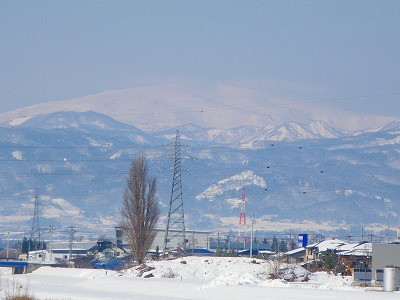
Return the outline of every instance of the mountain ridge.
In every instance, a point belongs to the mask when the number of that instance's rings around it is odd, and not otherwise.
[[[395,123],[375,131],[338,134],[335,130],[318,121],[311,124],[296,125],[292,123],[290,127],[300,130],[300,139],[289,141],[278,141],[259,140],[266,147],[243,148],[242,137],[250,138],[249,127],[240,127],[241,135],[229,130],[225,138],[220,130],[188,125],[181,131],[182,143],[191,142],[189,148],[182,149],[197,160],[183,161],[183,169],[190,169],[189,173],[183,172],[184,196],[188,228],[210,229],[235,227],[241,188],[245,188],[248,199],[248,209],[256,211],[259,224],[279,224],[287,229],[305,230],[307,224],[314,229],[320,224],[325,224],[323,228],[340,228],[362,224],[382,228],[381,224],[398,224],[400,220],[400,201],[398,197],[400,170],[399,148],[400,142],[400,131]],[[163,146],[171,143],[175,136],[175,128],[157,133],[147,133],[130,125],[122,124],[103,115],[91,112],[78,114],[60,112],[53,115],[44,115],[0,126],[0,179],[1,195],[0,224],[6,228],[10,228],[10,217],[15,215],[16,227],[22,230],[29,230],[29,221],[32,211],[33,192],[37,186],[41,192],[41,200],[45,205],[43,223],[64,225],[81,224],[93,231],[102,228],[109,228],[118,223],[118,210],[131,158],[141,152],[148,154],[151,171],[158,179],[160,205],[162,212],[161,222],[165,221],[165,212],[169,199],[171,173],[162,170],[169,170],[172,162],[169,158],[173,150]],[[327,137],[303,138],[303,130],[317,125]],[[222,191],[213,196],[212,201],[205,201],[208,189]],[[263,128],[253,128],[253,134],[259,134]]]

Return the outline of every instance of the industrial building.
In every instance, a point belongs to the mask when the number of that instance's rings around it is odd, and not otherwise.
[[[185,232],[186,238],[186,248],[199,248],[210,249],[210,237],[211,233],[209,232],[197,231],[191,230]],[[123,227],[115,227],[116,241],[118,248],[122,249],[127,252],[130,253],[129,245],[125,235]],[[163,249],[165,240],[165,229],[155,229],[156,235],[152,245],[149,252],[155,252],[158,246],[160,253]],[[181,246],[179,239],[170,238],[168,245],[169,249],[175,249]],[[169,230],[170,234],[178,233],[178,230]]]
[[[396,267],[400,267],[400,243],[394,243],[390,244],[372,244],[372,266],[371,273],[372,277],[371,282],[376,283],[383,280],[383,274],[385,267],[390,266]]]

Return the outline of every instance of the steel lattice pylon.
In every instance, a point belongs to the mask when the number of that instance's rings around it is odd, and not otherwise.
[[[179,131],[176,131],[176,136],[174,144],[174,159],[173,176],[171,192],[167,222],[165,234],[164,247],[164,255],[168,247],[168,243],[174,238],[178,239],[178,245],[184,249],[186,248],[186,243],[185,224],[184,217],[183,200],[182,191],[181,168],[181,160],[182,162],[180,136]]]
[[[32,241],[36,240],[36,249],[39,242],[40,244],[40,236],[39,217],[39,193],[37,188],[36,188],[34,204],[34,211],[32,223],[30,239]],[[30,242],[29,244],[29,249],[30,247]]]

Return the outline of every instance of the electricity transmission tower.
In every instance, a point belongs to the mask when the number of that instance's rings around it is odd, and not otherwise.
[[[246,194],[244,188],[242,191],[241,206],[241,208],[239,220],[239,226],[238,230],[237,243],[240,243],[241,239],[243,239],[243,246],[245,250],[246,243],[248,242],[248,237],[246,236],[247,232],[246,215]],[[243,234],[243,238],[242,236]]]
[[[28,252],[30,249],[30,243],[34,240],[36,245],[35,249],[36,248],[35,250],[37,250],[37,246],[40,242],[40,236],[39,217],[39,195],[38,188],[36,188],[34,204],[34,212],[33,217],[31,230],[30,241],[28,244]]]
[[[179,131],[177,129],[176,134],[175,142],[173,143],[174,149],[174,159],[173,176],[171,192],[167,222],[165,234],[164,247],[164,255],[166,251],[170,240],[174,238],[178,239],[178,245],[182,247],[182,248],[186,248],[186,238],[184,217],[183,200],[182,191],[181,168],[181,160],[182,162],[181,150],[182,144],[181,144]]]

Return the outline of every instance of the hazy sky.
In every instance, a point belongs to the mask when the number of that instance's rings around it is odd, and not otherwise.
[[[171,79],[185,82],[227,84],[252,87],[266,91],[273,90],[277,97],[302,101],[331,100],[322,104],[355,111],[393,115],[400,115],[400,1],[218,1],[53,1],[22,1],[2,0],[0,4],[0,112],[46,101],[65,99],[116,89],[128,88]]]

